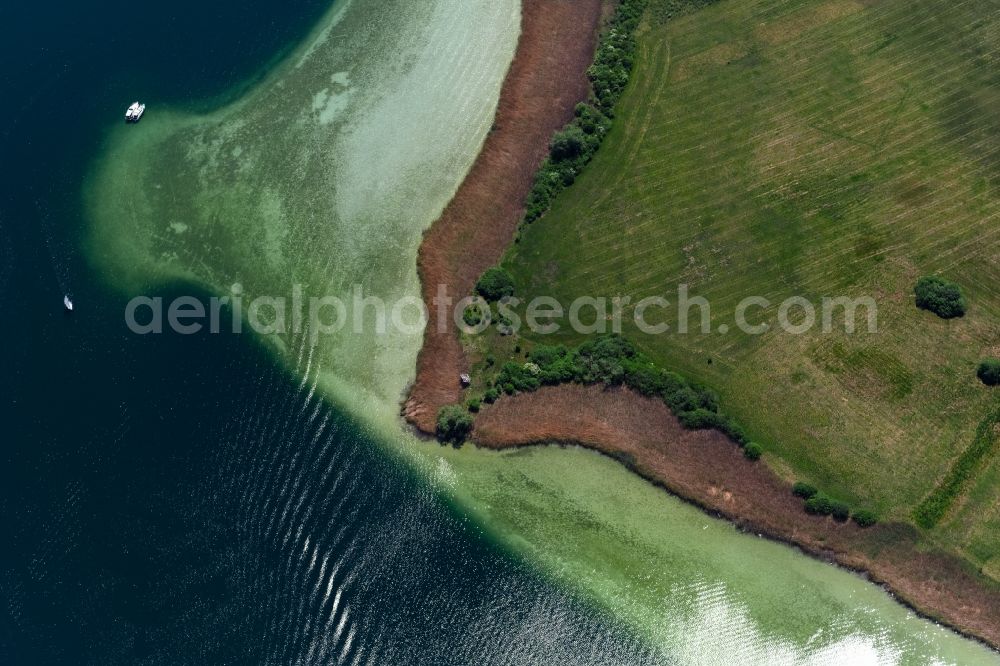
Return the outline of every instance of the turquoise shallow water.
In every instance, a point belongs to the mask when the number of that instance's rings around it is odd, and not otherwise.
[[[55,136],[7,132],[5,144],[35,175],[5,188],[0,302],[18,326],[5,329],[9,386],[3,409],[13,440],[5,446],[3,513],[11,545],[2,555],[3,617],[0,658],[5,663],[425,663],[429,664],[854,663],[990,663],[992,655],[909,614],[860,579],[732,530],[646,485],[610,461],[582,451],[549,449],[500,455],[417,442],[399,426],[396,402],[411,374],[419,336],[341,335],[312,350],[302,334],[261,341],[249,335],[134,336],[123,327],[124,301],[136,293],[208,295],[240,280],[249,293],[285,294],[293,280],[339,292],[356,282],[385,297],[416,293],[413,259],[420,233],[457,185],[485,134],[516,31],[516,4],[431,2],[419,7],[354,1],[332,7],[302,5],[300,21],[221,5],[205,22],[205,35],[227,35],[233,42],[187,49],[226,55],[271,34],[251,57],[207,64],[191,55],[183,77],[166,64],[184,50],[171,25],[188,27],[182,7],[161,21],[163,45],[144,48],[163,59],[163,83],[153,85],[144,62],[113,67],[112,47],[101,67],[76,72],[80,88],[99,91],[81,119]],[[142,124],[128,128],[102,119],[136,83],[169,91]],[[79,311],[69,319],[57,308],[62,290],[74,291]],[[42,140],[62,149],[55,170],[37,153]],[[85,40],[75,60],[102,50]]]

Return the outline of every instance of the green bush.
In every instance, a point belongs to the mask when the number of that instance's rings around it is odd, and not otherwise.
[[[635,358],[637,352],[632,344],[621,336],[612,334],[599,336],[584,343],[579,349],[576,356],[577,380],[585,384],[598,383],[603,383],[611,385],[618,385],[624,381],[626,374],[626,367],[631,359]]]
[[[1000,385],[1000,359],[985,359],[979,365],[977,371],[977,376],[984,385],[991,386],[996,386]]]
[[[850,515],[850,507],[846,503],[838,501],[833,501],[831,504],[831,514],[836,521],[843,522],[847,521]]]
[[[463,313],[463,320],[466,325],[470,327],[477,327],[483,320],[483,312],[482,308],[475,306],[469,306]]]
[[[490,388],[484,393],[483,401],[489,404],[493,404],[498,399],[500,395],[499,391],[495,388]]]
[[[806,512],[813,515],[830,515],[834,509],[834,501],[822,494],[817,494],[809,499],[805,502],[804,508]]]
[[[437,424],[437,436],[440,441],[461,444],[472,431],[473,419],[466,409],[459,405],[449,405],[441,408],[438,415]]]
[[[810,484],[803,482],[796,482],[793,486],[792,490],[793,494],[804,499],[810,499],[818,494],[818,489]]]
[[[553,346],[545,345],[537,345],[530,353],[530,359],[543,369],[550,367],[566,357],[569,353],[567,349],[564,345],[557,345]]]
[[[866,528],[876,524],[877,520],[877,516],[873,511],[867,510],[859,510],[854,513],[853,516],[854,521],[859,527]]]
[[[677,415],[679,420],[684,427],[691,430],[712,429],[716,429],[725,424],[725,418],[719,414],[708,410],[699,408],[691,411],[683,412]]]
[[[480,278],[476,285],[476,292],[489,302],[495,302],[505,297],[514,295],[514,284],[513,277],[504,269],[498,267],[494,267],[486,270]]]
[[[589,104],[581,103],[576,106],[575,112],[576,118],[575,123],[586,135],[595,135],[599,137],[603,136],[610,128],[610,121],[599,109]]]
[[[715,427],[726,435],[735,443],[740,446],[746,446],[749,442],[749,438],[741,426],[730,418],[722,417],[720,423]]]
[[[536,390],[542,385],[539,376],[528,367],[527,364],[520,364],[513,362],[506,362],[502,368],[496,380],[497,385],[502,386],[504,391],[510,394],[517,392],[532,392]]]
[[[915,302],[918,308],[930,311],[942,318],[947,319],[964,316],[966,309],[966,303],[960,287],[956,284],[937,276],[926,276],[919,279],[914,288]]]
[[[473,413],[479,413],[481,406],[481,400],[477,398],[473,398],[468,401],[467,406],[469,411]]]
[[[645,6],[645,0],[622,0],[608,28],[600,40],[593,65],[588,70],[588,76],[591,82],[596,105],[604,114],[610,115],[628,82],[633,65],[636,48],[634,33],[641,20]]]
[[[697,395],[698,407],[712,411],[718,411],[719,407],[719,399],[717,394],[709,388],[698,385],[692,385],[691,387]]]
[[[550,154],[553,160],[560,161],[573,160],[583,154],[587,144],[585,133],[579,126],[573,125],[569,125],[563,130],[555,134],[552,139],[550,146]]]
[[[561,345],[555,346],[539,345],[528,355],[529,359],[538,366],[540,370],[538,377],[542,384],[552,385],[574,381],[578,373],[575,352],[570,352],[566,347]]]
[[[676,415],[686,412],[693,411],[700,408],[700,395],[690,387],[685,385],[664,394],[664,401]]]
[[[746,458],[752,461],[758,460],[761,458],[763,451],[762,447],[758,443],[750,442],[744,448],[744,454]]]
[[[628,387],[644,396],[661,396],[667,387],[667,384],[664,372],[652,365],[643,365],[630,369],[627,373],[625,379],[625,383]]]
[[[566,187],[574,182],[578,173],[592,158],[610,129],[613,109],[628,83],[636,51],[634,33],[642,18],[646,0],[621,0],[612,18],[600,39],[593,63],[587,71],[592,90],[592,103],[581,103],[576,107],[574,120],[554,136],[550,145],[550,158],[545,160],[537,172],[525,206],[524,224],[529,224],[545,214],[556,196]]]

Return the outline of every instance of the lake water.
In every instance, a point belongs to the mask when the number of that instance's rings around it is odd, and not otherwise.
[[[287,664],[996,663],[994,654],[916,617],[859,578],[731,529],[638,480],[607,459],[581,450],[544,449],[498,454],[418,442],[399,425],[397,401],[412,375],[419,336],[336,335],[313,349],[302,334],[264,341],[245,335],[132,335],[123,324],[124,303],[136,294],[209,296],[239,282],[249,295],[284,295],[297,283],[341,294],[357,283],[390,300],[417,294],[414,257],[421,232],[451,196],[489,128],[499,86],[516,41],[517,2],[466,0],[248,3],[179,1],[166,6],[51,3],[0,8],[6,103],[0,133],[5,167],[0,199],[0,305],[4,314],[2,514],[0,664]],[[124,107],[138,96],[150,106],[146,120],[126,129],[119,120]],[[67,317],[60,305],[63,292],[72,292],[78,311]]]

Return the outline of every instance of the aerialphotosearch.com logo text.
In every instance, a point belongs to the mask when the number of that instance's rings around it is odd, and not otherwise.
[[[877,332],[878,307],[873,297],[824,297],[814,300],[795,295],[776,302],[762,296],[746,296],[734,306],[731,320],[713,323],[711,303],[703,296],[691,295],[687,284],[680,284],[672,301],[662,294],[637,298],[626,296],[580,296],[567,304],[547,295],[526,300],[509,296],[492,305],[476,295],[456,299],[443,284],[432,301],[436,332],[445,333],[451,325],[470,335],[481,334],[494,325],[504,334],[518,333],[526,328],[536,335],[546,335],[569,329],[580,334],[620,333],[627,324],[649,335],[726,334],[735,329],[747,335],[762,335],[775,327],[794,336],[817,330],[826,334],[838,329],[853,334],[862,319],[864,332]],[[415,336],[423,334],[431,313],[420,298],[412,295],[391,299],[365,294],[362,284],[354,284],[346,295],[308,295],[302,285],[294,285],[289,296],[245,296],[242,284],[233,284],[228,295],[208,298],[208,302],[193,296],[180,296],[165,303],[162,297],[138,296],[127,302],[124,319],[130,331],[142,335],[162,333],[166,330],[187,336],[201,331],[242,333],[246,326],[259,335],[308,334],[314,344],[322,337],[342,333]]]

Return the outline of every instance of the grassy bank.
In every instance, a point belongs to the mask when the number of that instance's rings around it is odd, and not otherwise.
[[[977,440],[977,428],[999,398],[975,379],[976,362],[996,349],[1000,301],[1000,192],[1000,137],[995,116],[997,24],[986,3],[947,4],[934,0],[911,4],[761,0],[747,3],[722,2],[679,16],[668,2],[651,2],[637,41],[635,70],[601,149],[544,216],[525,228],[503,265],[514,275],[518,296],[552,295],[568,304],[577,296],[663,296],[674,303],[679,283],[711,303],[711,333],[648,336],[627,323],[623,332],[648,358],[718,392],[722,408],[768,451],[766,461],[787,478],[808,481],[841,500],[873,508],[885,519],[912,522],[915,511]],[[747,335],[732,326],[738,301],[761,295],[775,305],[758,313],[761,320],[775,320],[777,304],[787,297],[872,296],[878,305],[877,332],[790,335],[774,328],[761,336]],[[927,534],[989,573],[1000,552],[999,488],[995,463],[988,459],[966,478],[938,524]],[[965,317],[946,321],[913,306],[912,287],[919,276],[938,273],[963,286],[970,305]],[[580,345],[585,339],[565,327],[554,335],[489,336],[473,343],[474,357],[484,368],[489,357],[497,366],[538,344]],[[677,327],[672,312],[663,321]]]

